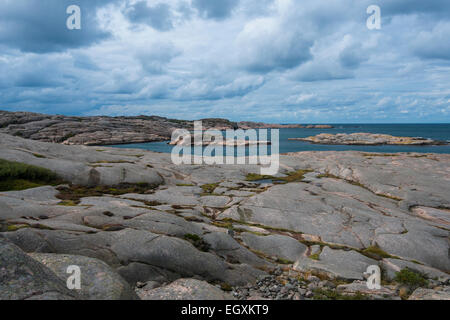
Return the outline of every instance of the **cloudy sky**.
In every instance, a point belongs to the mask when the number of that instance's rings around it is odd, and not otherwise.
[[[71,115],[128,115],[151,114],[187,119],[223,117],[235,120],[254,120],[270,122],[299,123],[450,122],[450,0],[142,0],[0,0],[0,109],[14,111],[18,110]],[[369,30],[365,24],[369,16],[366,11],[371,4],[381,7],[382,30]],[[81,8],[81,30],[68,30],[66,8],[74,4]]]

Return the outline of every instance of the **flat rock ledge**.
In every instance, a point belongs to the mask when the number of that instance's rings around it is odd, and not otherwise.
[[[418,137],[399,137],[383,134],[360,133],[344,134],[328,134],[324,133],[318,135],[305,138],[291,138],[288,140],[296,140],[309,142],[315,144],[340,145],[446,145],[448,142],[422,138]]]

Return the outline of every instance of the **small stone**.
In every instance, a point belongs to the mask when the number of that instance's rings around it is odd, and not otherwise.
[[[299,293],[295,293],[297,294],[294,294],[293,299],[294,300],[303,300],[301,295]]]
[[[312,290],[317,288],[319,286],[314,283],[309,283],[307,287],[309,290]]]
[[[294,287],[292,284],[288,283],[287,283],[284,288],[287,290],[292,290]]]
[[[309,276],[307,279],[308,281],[313,282],[320,282],[320,279],[318,277],[314,276]]]

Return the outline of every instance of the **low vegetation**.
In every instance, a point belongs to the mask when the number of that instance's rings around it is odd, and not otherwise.
[[[246,177],[246,181],[253,182],[253,181],[270,180],[277,179],[276,177],[268,175],[262,175],[253,173],[249,173]]]
[[[320,253],[316,253],[311,255],[307,258],[309,258],[313,260],[319,261],[320,259]]]
[[[305,170],[301,169],[303,170],[292,171],[294,172],[288,172],[285,177],[278,177],[267,175],[263,175],[252,173],[251,173],[246,176],[246,180],[250,182],[260,181],[265,180],[272,180],[273,183],[286,183],[299,182],[303,181],[304,177],[306,173],[312,172],[312,170]]]
[[[88,197],[93,197],[106,195],[121,195],[131,193],[143,194],[154,188],[153,186],[147,183],[139,183],[137,184],[122,184],[115,186],[101,186],[89,187],[76,185],[64,186],[59,187],[58,190],[60,192],[56,197],[60,199],[66,201],[71,201],[75,204],[78,204],[81,198]]]
[[[276,262],[279,264],[287,265],[294,264],[294,262],[283,258],[277,258]]]
[[[64,200],[60,202],[59,201],[58,205],[63,206],[75,206],[78,204],[74,201],[70,200]]]
[[[188,241],[192,244],[198,249],[205,252],[208,252],[210,248],[210,245],[206,242],[200,236],[193,234],[185,234],[184,237],[184,239]]]
[[[360,293],[357,293],[353,295],[344,295],[340,293],[335,290],[331,290],[323,289],[319,288],[319,289],[314,290],[314,294],[313,299],[316,300],[367,300],[368,298],[364,295]]]
[[[201,186],[202,189],[205,194],[213,194],[216,188],[218,187],[219,183],[213,183],[211,184],[206,184]]]
[[[380,260],[384,258],[393,258],[393,256],[392,256],[377,246],[371,246],[361,251],[363,252],[360,252],[368,257],[376,260]]]
[[[17,191],[47,185],[55,185],[62,182],[60,178],[53,172],[47,169],[22,163],[0,159],[0,191]]]
[[[395,281],[401,284],[408,286],[412,289],[418,288],[419,287],[423,287],[428,285],[428,282],[424,275],[416,271],[412,270],[408,268],[406,268],[401,270],[401,271],[396,273],[394,280]]]

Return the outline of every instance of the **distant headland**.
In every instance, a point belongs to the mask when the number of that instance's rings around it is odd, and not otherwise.
[[[69,145],[110,145],[164,141],[170,140],[172,132],[176,129],[193,129],[194,121],[173,119],[156,116],[123,116],[119,117],[101,116],[92,116],[88,117],[56,115],[50,115],[27,112],[16,112],[0,111],[0,132],[29,139],[47,142],[61,143]],[[323,129],[334,128],[329,125],[274,124],[247,121],[241,122],[235,122],[225,119],[215,118],[202,119],[203,127],[207,129],[225,130],[232,129],[273,129],[292,128]]]

